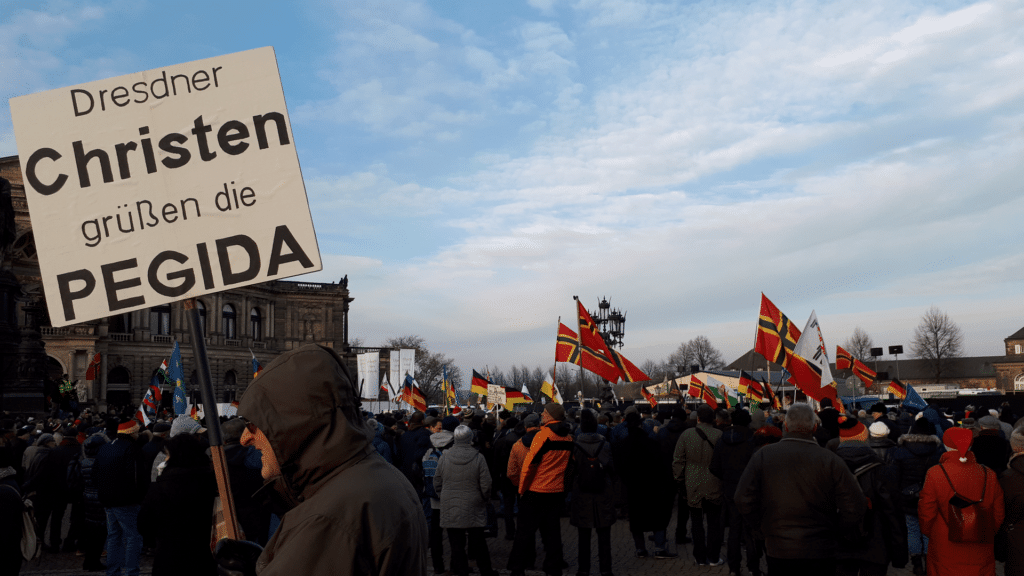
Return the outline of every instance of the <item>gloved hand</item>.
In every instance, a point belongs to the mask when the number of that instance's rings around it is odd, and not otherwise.
[[[218,576],[256,576],[256,563],[263,550],[259,545],[252,542],[228,539],[222,539],[217,544],[215,552],[215,559],[217,566]]]

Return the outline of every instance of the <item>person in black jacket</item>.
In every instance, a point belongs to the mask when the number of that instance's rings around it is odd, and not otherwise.
[[[576,449],[573,456],[577,461],[577,475],[573,484],[571,494],[570,523],[577,528],[579,537],[578,554],[578,574],[589,575],[591,563],[591,530],[597,530],[599,567],[602,576],[611,576],[611,525],[615,522],[616,516],[612,478],[614,472],[611,447],[606,438],[597,432],[597,418],[590,409],[584,409],[580,415],[580,433],[576,439]]]
[[[45,433],[40,435],[35,444],[36,450],[29,453],[32,457],[26,468],[23,491],[33,501],[38,541],[44,543],[43,549],[48,552],[59,553],[63,514],[66,509],[66,464],[62,465],[61,456],[55,451],[56,443],[53,434]],[[50,526],[51,545],[45,545],[45,534],[48,523]]]
[[[837,558],[836,576],[872,576],[885,574],[889,564],[898,569],[903,568],[908,561],[906,524],[903,517],[894,477],[888,465],[867,442],[868,430],[862,423],[852,418],[839,418],[840,444],[835,453],[843,459],[858,481],[868,506],[864,521],[857,529],[844,532],[840,542]],[[872,427],[879,426],[877,421]]]
[[[15,458],[15,448],[0,435],[0,576],[17,576],[20,571],[23,559],[20,547],[23,525],[21,489],[16,479]]]
[[[81,502],[83,527],[79,540],[79,548],[84,556],[83,570],[90,571],[105,571],[106,567],[100,560],[106,538],[106,514],[102,503],[99,497],[99,489],[94,477],[94,470],[95,460],[100,450],[108,441],[107,437],[101,431],[88,437],[82,445],[81,469],[83,490]]]
[[[139,422],[133,419],[117,425],[117,435],[114,441],[101,447],[93,466],[93,476],[99,491],[99,497],[105,508],[107,524],[107,539],[106,543],[108,574],[114,576],[123,572],[128,576],[138,574],[142,540],[137,527],[138,514],[149,478],[149,470],[145,468],[138,439],[139,433]]]
[[[924,560],[927,549],[928,539],[921,533],[918,515],[919,493],[923,486],[928,469],[938,463],[941,455],[945,450],[942,441],[934,434],[935,428],[934,424],[924,417],[916,419],[909,434],[901,436],[896,447],[891,450],[889,455],[893,464],[897,490],[900,494],[908,535],[908,548],[915,575],[925,575]]]
[[[979,419],[977,423],[980,429],[971,445],[970,451],[974,453],[978,463],[990,468],[999,475],[1006,469],[1011,453],[1009,440],[1003,436],[999,420],[993,416],[988,415]]]
[[[753,543],[749,529],[745,525],[736,505],[734,496],[741,477],[754,452],[753,437],[754,431],[750,428],[751,418],[747,410],[739,409],[732,414],[732,425],[725,429],[716,444],[709,469],[711,473],[720,479],[722,483],[724,504],[723,509],[728,520],[729,530],[727,544],[727,560],[731,574],[740,574],[741,555],[740,544],[742,538],[747,550],[747,566],[753,576],[760,575],[760,555]]]
[[[808,404],[795,403],[788,409],[785,420],[786,436],[778,443],[766,446],[755,452],[741,478],[735,494],[736,505],[756,536],[764,538],[768,555],[768,569],[771,574],[784,574],[788,576],[821,576],[835,572],[837,546],[836,535],[842,530],[860,525],[866,509],[866,503],[857,481],[842,459],[818,445],[813,436],[816,426],[816,416]]]
[[[515,541],[515,508],[518,495],[518,488],[512,484],[507,475],[508,463],[512,448],[519,439],[525,435],[525,428],[516,416],[509,416],[503,423],[503,429],[497,433],[493,442],[491,469],[495,472],[497,487],[501,497],[505,529],[505,540]]]
[[[180,434],[166,441],[163,449],[167,455],[166,464],[157,481],[150,486],[138,514],[138,525],[140,533],[152,537],[156,543],[153,570],[153,576],[175,576],[185,574],[200,576],[214,576],[216,569],[209,542],[214,498],[216,494],[216,481],[202,442],[192,434]]]
[[[660,451],[666,460],[671,461],[679,438],[686,429],[694,426],[694,422],[687,420],[685,409],[679,405],[672,408],[671,418],[667,424],[659,429],[655,438],[659,445]],[[692,541],[687,535],[687,523],[689,519],[689,507],[687,503],[685,482],[676,481],[676,506],[677,522],[675,536],[676,545],[686,544]]]

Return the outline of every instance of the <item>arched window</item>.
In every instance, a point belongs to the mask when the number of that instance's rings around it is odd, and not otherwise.
[[[222,330],[226,339],[236,339],[236,315],[234,307],[229,304],[224,304],[222,311]]]
[[[199,329],[201,334],[205,336],[206,334],[207,312],[206,308],[202,301],[197,299],[196,302],[196,309],[198,313],[199,321]]]
[[[224,389],[222,395],[222,402],[229,403],[235,399],[235,394],[237,386],[237,380],[235,372],[233,370],[229,370],[224,377]]]
[[[258,341],[262,339],[262,318],[260,309],[253,307],[250,314],[251,328],[251,332],[253,339]]]
[[[166,335],[170,334],[170,321],[171,309],[170,305],[162,305],[150,309],[150,328],[151,334],[160,335]]]
[[[1024,373],[1017,375],[1014,380],[1014,391],[1020,391],[1024,390]]]

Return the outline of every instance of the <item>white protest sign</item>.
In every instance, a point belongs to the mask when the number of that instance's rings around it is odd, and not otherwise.
[[[27,198],[51,322],[57,327],[210,293],[320,270],[322,267],[273,48],[266,47],[14,98],[10,103]]]
[[[506,402],[506,396],[504,387],[496,384],[488,384],[487,400],[488,410],[493,404],[504,405]]]

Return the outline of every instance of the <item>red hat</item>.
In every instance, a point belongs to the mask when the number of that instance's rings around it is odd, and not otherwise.
[[[840,441],[866,441],[868,437],[868,431],[864,424],[854,418],[840,416],[838,419]]]
[[[943,442],[946,447],[961,453],[960,462],[967,462],[966,454],[970,447],[973,440],[973,435],[972,431],[964,428],[953,427],[946,430],[943,435]]]
[[[135,433],[139,431],[139,424],[137,420],[133,419],[126,422],[119,424],[117,430],[117,434],[131,434]]]

